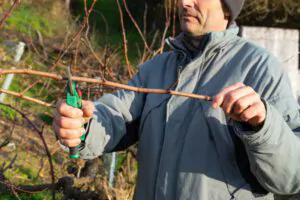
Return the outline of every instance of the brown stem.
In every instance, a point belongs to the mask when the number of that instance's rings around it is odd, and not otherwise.
[[[80,28],[71,38],[72,38],[67,44],[65,48],[59,56],[58,56],[53,65],[50,69],[50,71],[54,70],[56,67],[56,66],[62,58],[67,52],[69,48],[70,48],[74,41],[78,39],[78,38],[81,34],[83,30],[87,27],[87,23],[89,22],[89,17],[97,1],[98,0],[94,0],[90,8],[87,12],[87,15],[86,15],[84,20]]]
[[[173,9],[173,28],[171,29],[173,29],[172,33],[172,37],[175,37],[176,33],[176,17],[177,11],[176,13],[177,9],[177,0],[174,0]]]
[[[6,21],[11,15],[14,9],[20,4],[21,0],[15,0],[13,4],[10,8],[8,12],[5,14],[4,15],[2,19],[0,21],[0,29],[3,27]]]
[[[171,90],[157,89],[140,88],[127,85],[109,81],[103,80],[98,80],[89,78],[73,76],[72,80],[80,82],[84,82],[97,84],[105,86],[132,91],[142,93],[149,93],[164,94],[168,94],[178,96],[182,96],[196,99],[203,100],[211,101],[213,97],[190,93],[180,92]],[[0,70],[0,75],[7,74],[21,74],[34,75],[42,77],[50,78],[59,81],[66,80],[67,78],[62,76],[51,73],[25,69],[17,69],[13,70]]]
[[[4,93],[10,95],[26,100],[42,105],[48,107],[54,107],[54,105],[50,104],[34,98],[25,96],[21,93],[19,93],[7,90],[1,89],[0,88],[0,93]]]
[[[58,190],[62,190],[64,196],[63,199],[93,199],[97,200],[101,198],[98,196],[100,195],[95,192],[91,191],[81,191],[81,189],[73,186],[74,185],[74,181],[72,177],[68,177],[67,176],[60,178],[54,185],[55,189]],[[52,189],[53,185],[52,184],[32,185],[21,185],[17,186],[13,184],[9,181],[0,179],[0,184],[19,192],[31,194],[39,193],[47,190]]]
[[[123,14],[120,4],[119,0],[116,0],[120,15],[120,19],[122,31],[124,46],[124,52],[125,60],[127,67],[128,73],[130,78],[132,78],[133,74],[131,67],[131,66],[128,56],[128,48],[127,44],[128,44],[126,33],[126,31],[124,23]]]
[[[49,150],[48,146],[43,135],[44,129],[44,127],[40,130],[28,117],[26,114],[14,107],[8,104],[6,104],[0,103],[0,105],[2,105],[10,108],[14,110],[18,113],[29,123],[39,136],[41,139],[44,146],[45,151],[48,158],[48,159],[50,166],[50,174],[52,182],[51,184],[52,186],[52,196],[53,200],[55,199],[55,176],[54,169],[52,161],[52,157]]]
[[[20,93],[22,96],[36,84],[40,82],[40,80],[38,80],[37,83],[33,83],[31,84]],[[4,92],[3,91],[3,93],[4,93]]]
[[[142,39],[147,50],[150,51],[152,50],[150,49],[145,37],[145,36],[142,32],[134,17],[132,15],[128,8],[126,1],[127,0],[123,0],[123,4],[126,11],[131,20],[136,28]]]

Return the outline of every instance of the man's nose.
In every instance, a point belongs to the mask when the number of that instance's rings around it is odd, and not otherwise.
[[[179,0],[179,6],[184,7],[182,8],[188,7],[192,7],[192,6],[194,2],[194,0]]]

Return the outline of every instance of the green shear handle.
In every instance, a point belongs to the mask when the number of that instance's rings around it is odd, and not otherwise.
[[[76,89],[76,82],[71,80],[71,76],[70,67],[68,67],[69,79],[69,83],[67,87],[67,96],[66,101],[67,105],[72,106],[72,107],[81,109],[82,107],[82,96],[80,91]],[[79,155],[80,145],[77,145],[79,146],[69,148],[69,158],[76,159],[80,157]],[[85,140],[85,134],[84,134],[80,137],[81,141],[83,141]]]

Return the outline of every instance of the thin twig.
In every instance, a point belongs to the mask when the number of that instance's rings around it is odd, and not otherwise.
[[[125,25],[124,24],[123,13],[120,5],[119,0],[116,0],[119,11],[121,24],[123,38],[124,46],[124,52],[125,60],[127,67],[128,73],[130,78],[132,78],[133,74],[130,62],[128,56],[128,48],[127,44],[128,44],[126,33]]]
[[[10,108],[14,110],[22,116],[32,127],[39,136],[41,139],[47,156],[49,161],[50,167],[50,174],[52,182],[51,184],[52,186],[52,196],[53,200],[55,199],[55,174],[52,160],[52,156],[51,155],[47,144],[43,135],[44,129],[44,127],[40,130],[28,117],[27,115],[18,109],[8,104],[0,103],[0,105],[2,105]]]
[[[94,0],[88,11],[80,28],[71,38],[71,39],[67,44],[65,48],[62,52],[57,58],[50,69],[50,71],[54,70],[56,67],[56,66],[62,58],[67,52],[75,40],[79,39],[78,38],[86,27],[87,27],[87,23],[89,22],[89,17],[97,1],[98,0]]]
[[[20,94],[23,95],[28,91],[36,84],[40,82],[40,80],[37,80],[37,83],[33,83],[26,87]],[[4,92],[3,91],[3,93],[4,93]]]
[[[127,85],[109,81],[103,80],[98,80],[90,78],[80,77],[74,76],[73,75],[72,80],[80,82],[92,83],[110,87],[132,91],[142,93],[149,93],[164,94],[168,94],[178,96],[182,96],[196,99],[203,100],[211,101],[213,97],[189,93],[181,92],[170,90],[158,89],[140,88]],[[67,80],[67,77],[63,77],[63,76],[51,73],[25,69],[14,69],[12,70],[0,70],[0,75],[9,74],[21,74],[34,75],[42,77],[50,78],[58,81]]]
[[[176,18],[177,14],[176,16],[177,12],[176,13],[177,9],[177,0],[174,0],[173,9],[173,24],[172,37],[175,37],[176,33]]]
[[[3,27],[6,21],[11,15],[14,9],[20,4],[21,0],[15,0],[13,4],[10,8],[8,12],[5,14],[4,15],[2,19],[0,21],[0,29]]]
[[[122,0],[123,2],[124,7],[129,17],[133,23],[137,30],[140,35],[140,36],[144,43],[146,49],[151,52],[151,49],[150,49],[145,37],[145,36],[142,32],[134,17],[132,15],[129,9],[128,8],[126,1],[127,0]]]
[[[3,173],[9,169],[11,169],[13,166],[17,158],[18,154],[16,154],[13,158],[8,166],[4,167],[1,171]]]
[[[102,67],[104,67],[104,64],[102,60],[98,57],[93,48],[89,40],[87,39],[89,38],[85,38],[85,40],[82,39],[83,44],[85,44],[88,48],[94,57],[100,65]]]
[[[26,100],[39,104],[43,106],[50,107],[54,107],[54,105],[47,103],[37,99],[31,97],[25,96],[21,93],[19,93],[7,90],[1,89],[0,88],[0,93],[4,93],[10,95]]]

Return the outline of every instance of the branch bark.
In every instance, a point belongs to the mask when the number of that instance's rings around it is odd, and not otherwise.
[[[100,199],[99,194],[89,191],[81,191],[79,188],[73,187],[74,181],[72,177],[68,177],[68,176],[60,178],[54,185],[50,184],[34,185],[19,185],[17,186],[13,184],[4,177],[1,178],[1,175],[0,178],[0,186],[3,185],[8,189],[15,191],[17,191],[23,193],[33,194],[41,192],[52,189],[54,186],[55,190],[60,190],[62,191],[64,195],[64,199],[73,199],[77,200],[86,199],[96,199],[96,200]],[[4,189],[5,193],[6,192],[8,191]]]
[[[0,93],[4,93],[10,95],[26,100],[39,104],[43,106],[50,107],[55,107],[54,105],[50,104],[34,98],[25,96],[23,94],[7,90],[1,89],[0,88]]]
[[[178,96],[182,96],[195,99],[202,100],[211,101],[213,97],[209,96],[201,95],[190,93],[180,92],[172,90],[156,89],[140,88],[127,85],[109,81],[103,80],[98,80],[90,78],[80,77],[76,76],[72,76],[72,80],[79,82],[82,82],[98,84],[104,86],[110,87],[132,91],[142,93],[147,93],[166,94]],[[59,81],[67,80],[67,77],[64,77],[56,74],[38,71],[26,69],[17,69],[15,70],[0,70],[0,75],[9,74],[18,74],[35,75],[41,77],[50,78]]]

